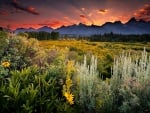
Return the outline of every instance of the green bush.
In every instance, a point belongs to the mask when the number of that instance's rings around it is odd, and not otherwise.
[[[39,52],[39,48],[38,43],[35,39],[28,39],[24,37],[14,37],[12,38],[8,38],[8,43],[5,44],[5,49],[3,50],[4,52],[0,55],[2,56],[0,60],[1,60],[1,62],[5,61],[9,61],[11,65],[10,66],[11,69],[18,69],[20,70],[26,67],[31,65],[32,64],[32,60],[35,56],[37,52],[38,50]]]
[[[1,107],[0,112],[3,113],[13,113],[11,112],[18,113],[51,113],[58,112],[64,109],[64,113],[66,111],[69,113],[68,111],[72,110],[68,108],[70,107],[70,106],[65,103],[64,99],[60,94],[62,93],[62,89],[58,86],[57,82],[56,77],[50,75],[52,74],[48,72],[40,73],[40,72],[39,68],[35,67],[31,67],[31,68],[24,69],[20,71],[12,71],[11,74],[10,78],[7,79],[7,84],[3,85],[0,86],[0,105]],[[68,107],[67,109],[66,107],[67,105]]]
[[[8,46],[9,41],[8,38],[8,34],[6,32],[0,31],[0,43],[1,41],[0,46],[0,60],[2,58],[5,53],[6,50]]]

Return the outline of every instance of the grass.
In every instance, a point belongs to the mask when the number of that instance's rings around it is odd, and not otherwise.
[[[92,54],[96,56],[101,59],[103,59],[106,57],[104,56],[111,55],[113,57],[120,54],[123,51],[128,51],[135,53],[143,51],[144,46],[149,53],[150,51],[150,42],[146,43],[147,44],[141,43],[136,43],[120,42],[92,42],[84,41],[68,40],[62,40],[60,41],[40,41],[40,46],[44,48],[49,49],[55,46],[60,48],[64,48],[66,47],[70,48],[74,48],[74,50],[82,52],[88,54]]]

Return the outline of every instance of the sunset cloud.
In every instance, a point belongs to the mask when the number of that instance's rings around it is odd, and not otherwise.
[[[84,6],[83,8],[81,8],[82,11],[86,11],[85,10]]]
[[[119,20],[124,23],[128,22],[131,18],[133,16],[129,15],[121,15],[113,19],[116,20],[114,21]]]
[[[90,17],[94,14],[91,13],[89,13],[88,16]]]
[[[17,9],[28,12],[29,13],[36,15],[40,15],[39,14],[35,9],[34,7],[26,7],[22,5],[15,0],[13,0],[11,3],[12,6]]]
[[[69,20],[68,19],[70,18],[66,16],[62,18]]]
[[[101,9],[96,11],[98,12],[96,13],[102,14],[106,14],[108,11],[108,9]]]
[[[86,16],[82,14],[79,16],[82,18],[86,18]]]
[[[10,24],[15,27],[36,27],[34,28],[40,27],[43,25],[47,25],[54,28],[59,27],[63,25],[65,26],[70,25],[81,23],[88,25],[94,24],[95,25],[102,25],[106,22],[109,22],[120,21],[124,23],[128,21],[130,18],[134,16],[137,20],[142,19],[146,20],[150,20],[149,11],[150,3],[149,5],[149,0],[78,0],[80,1],[72,0],[0,0],[0,26],[4,26],[4,27]],[[34,16],[39,15],[36,17]]]
[[[45,22],[38,25],[43,26],[48,26],[54,28],[54,29],[60,27],[65,24],[69,24],[68,23],[64,21],[54,20],[55,21],[51,21],[46,23]]]
[[[90,25],[91,24],[91,20],[87,17],[85,16],[87,15],[82,15],[84,14],[80,15],[81,21],[83,24]]]
[[[150,4],[146,4],[145,6],[144,4],[144,7],[140,9],[136,12],[135,11],[134,16],[138,19],[142,19],[148,21],[150,21]]]

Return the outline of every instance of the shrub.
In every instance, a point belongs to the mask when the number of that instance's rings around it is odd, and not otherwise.
[[[31,65],[32,64],[32,60],[35,56],[37,52],[38,50],[39,52],[39,47],[37,43],[39,43],[36,40],[32,39],[28,39],[24,37],[21,37],[17,36],[19,37],[8,38],[8,43],[6,47],[5,46],[5,51],[4,51],[0,60],[2,61],[0,62],[9,61],[11,63],[10,68],[13,69],[18,69],[20,70],[26,67]]]
[[[81,112],[88,113],[93,113],[95,109],[97,91],[97,87],[98,73],[96,69],[97,69],[97,59],[92,56],[91,61],[91,62],[90,66],[87,66],[86,59],[86,57],[84,57],[84,63],[80,65],[81,64],[77,64],[76,66],[77,70],[77,87],[78,87],[77,89],[79,90],[78,99],[76,100],[79,104],[80,107],[81,105],[81,110],[84,110]]]
[[[3,42],[1,43],[0,44],[0,60],[2,58],[5,53],[5,51],[8,46],[9,41],[8,38],[8,34],[6,32],[0,31],[0,42]]]
[[[115,106],[116,104],[119,108],[118,110],[122,113],[128,113],[126,112],[133,113],[138,113],[149,112],[150,110],[150,99],[148,95],[150,94],[150,57],[148,57],[147,53],[144,48],[144,50],[142,53],[141,57],[137,56],[135,60],[129,55],[131,54],[123,54],[119,57],[115,59],[112,72],[113,72],[112,75],[111,86],[114,96],[114,98]],[[118,100],[118,102],[115,101],[116,100]],[[120,97],[122,98],[119,98]]]

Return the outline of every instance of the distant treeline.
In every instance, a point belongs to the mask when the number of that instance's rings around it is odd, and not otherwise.
[[[150,34],[136,35],[124,35],[120,34],[108,33],[102,35],[98,35],[86,36],[71,37],[67,35],[63,36],[60,36],[59,32],[50,32],[52,33],[44,32],[27,32],[25,33],[21,33],[18,35],[27,35],[27,37],[31,38],[35,38],[39,40],[51,40],[66,39],[70,39],[74,38],[73,39],[81,40],[85,39],[83,40],[94,41],[109,42],[150,42]]]
[[[40,32],[30,32],[20,33],[17,35],[27,36],[25,37],[31,38],[35,38],[39,40],[55,40],[59,39],[59,32],[50,32],[52,33],[42,31]]]
[[[86,39],[90,41],[96,41],[111,42],[150,42],[150,34],[136,35],[123,35],[119,34],[107,33],[109,34],[99,35],[95,35],[88,37],[83,37]]]

